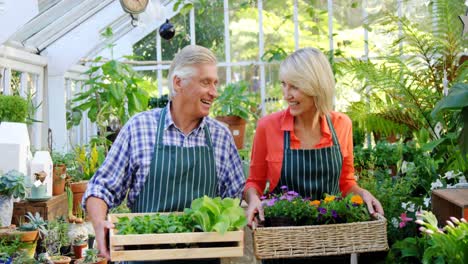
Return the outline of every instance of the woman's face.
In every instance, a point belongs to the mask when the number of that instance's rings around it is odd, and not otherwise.
[[[281,81],[284,99],[288,104],[290,111],[291,115],[295,116],[306,115],[312,115],[315,113],[316,109],[313,97],[306,94],[299,88],[284,81]]]

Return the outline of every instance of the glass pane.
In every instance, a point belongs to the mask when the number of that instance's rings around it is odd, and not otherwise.
[[[231,61],[235,62],[249,60],[258,60],[258,12],[256,4],[253,2],[244,0],[240,1],[235,1],[231,0],[229,3],[230,36],[231,44]]]
[[[286,109],[287,105],[283,99],[282,91],[278,75],[279,71],[279,63],[270,63],[265,66],[266,85],[265,96],[266,100],[265,101],[265,113],[268,114],[282,110]]]
[[[333,39],[334,43],[334,49],[340,53],[342,57],[361,57],[364,53],[364,40],[363,17],[363,12],[362,1],[350,0],[335,0],[333,3],[333,31],[334,35]]]
[[[307,1],[299,0],[298,3],[299,36],[299,48],[310,47],[318,48],[324,51],[329,51],[328,26],[328,16],[327,1],[315,0],[311,0]],[[292,32],[289,37],[294,45],[294,35],[292,17],[292,6],[291,8],[291,28]]]
[[[226,67],[222,66],[218,66],[218,72],[217,70],[218,76],[218,80],[219,84],[218,87],[219,87],[226,84]]]
[[[370,19],[369,26],[371,30],[368,32],[369,54],[370,57],[380,56],[384,56],[388,54],[391,49],[392,44],[398,37],[398,30],[394,30],[396,24],[390,24],[382,25],[371,22],[376,19],[377,19],[386,14],[390,14],[397,15],[397,0],[387,0],[383,1],[379,0],[366,0],[367,4],[363,4],[363,8],[367,11]]]
[[[196,44],[209,48],[214,52],[219,61],[225,61],[224,48],[225,50],[224,39],[224,12],[223,1],[195,1],[195,34]]]
[[[293,1],[289,0],[290,1],[263,1],[263,20],[264,42],[264,47],[265,53],[272,55],[273,53],[281,51],[277,48],[280,48],[289,53],[294,50],[294,32],[293,9]],[[267,56],[264,60],[269,58],[271,56]]]

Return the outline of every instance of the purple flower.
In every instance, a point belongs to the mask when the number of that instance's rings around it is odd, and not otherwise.
[[[282,195],[282,197],[281,195],[279,199],[281,200],[285,200],[288,199],[289,201],[288,196],[284,195]]]
[[[338,219],[338,215],[336,211],[334,210],[332,210],[332,217],[336,219],[337,217]]]
[[[273,206],[277,200],[277,198],[273,198],[271,199],[267,202],[267,206]]]
[[[299,194],[297,192],[293,191],[288,191],[287,194],[288,196],[297,197]]]
[[[266,198],[266,196],[262,196],[261,195],[260,200],[265,200]]]
[[[287,191],[288,189],[288,187],[284,185],[279,188],[283,191]]]
[[[327,212],[327,210],[325,208],[319,207],[318,210],[320,214],[326,214]]]

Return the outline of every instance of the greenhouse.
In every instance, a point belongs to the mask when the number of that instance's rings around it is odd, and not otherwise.
[[[468,263],[468,101],[468,0],[219,0],[0,0],[0,225],[0,263],[304,263]]]

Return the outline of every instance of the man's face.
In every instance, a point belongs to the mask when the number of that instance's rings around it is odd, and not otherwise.
[[[186,79],[176,80],[174,88],[176,89],[177,95],[180,99],[184,108],[184,112],[195,118],[200,118],[208,116],[211,105],[218,96],[217,89],[218,81],[217,68],[215,64],[203,64],[201,65],[194,66],[195,70],[195,75]]]

